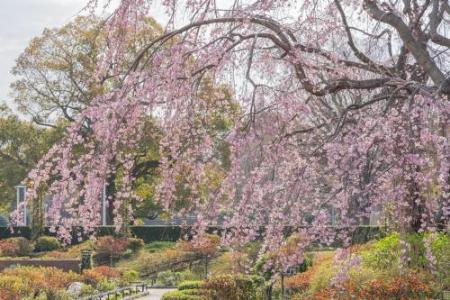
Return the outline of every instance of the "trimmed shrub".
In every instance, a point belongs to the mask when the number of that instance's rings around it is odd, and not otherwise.
[[[57,250],[57,249],[61,248],[61,244],[57,238],[56,237],[48,236],[42,236],[37,239],[35,245],[35,251],[42,252]]]
[[[13,237],[24,237],[30,240],[31,236],[31,228],[26,226],[21,226],[13,227],[12,231],[10,227],[6,226],[7,227],[0,227],[0,240],[1,240]]]
[[[236,276],[228,275],[221,275],[205,280],[204,288],[208,290],[212,290],[216,293],[214,299],[221,300],[235,299],[236,300],[255,300],[259,298],[262,292],[262,284],[263,280],[258,276],[250,276],[240,275]]]
[[[142,239],[138,238],[128,238],[128,242],[127,247],[129,249],[133,252],[135,253],[137,252],[144,247],[144,242]]]
[[[195,280],[197,281],[185,281],[179,284],[178,286],[178,290],[198,289],[205,287],[204,286],[204,282],[199,280]]]
[[[156,241],[172,241],[174,242],[178,240],[183,236],[181,227],[176,226],[130,226],[133,235],[140,238],[144,240],[145,243]]]
[[[187,294],[183,291],[182,291],[174,290],[176,291],[171,291],[166,293],[162,296],[161,300],[205,300],[205,297],[196,295],[191,295]]]
[[[180,284],[177,291],[170,292],[163,295],[163,300],[194,300],[203,299],[226,300],[251,300],[262,299],[263,291],[263,285],[264,281],[262,277],[258,276],[250,276],[240,275],[236,276],[228,275],[224,275],[211,278],[204,281],[188,281]]]

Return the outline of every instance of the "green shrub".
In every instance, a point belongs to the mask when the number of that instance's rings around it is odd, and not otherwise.
[[[202,288],[198,288],[200,289],[188,289],[182,290],[182,293],[186,295],[197,296],[202,298],[203,299],[215,299],[217,294],[215,291]]]
[[[147,244],[145,244],[144,249],[149,252],[152,253],[160,251],[164,249],[170,248],[174,248],[176,244],[175,242],[167,241],[155,241]]]
[[[435,272],[436,280],[441,286],[442,289],[450,290],[450,235],[445,233],[440,233],[435,235],[435,236],[431,243],[432,253],[436,260]]]
[[[368,244],[368,248],[360,253],[365,265],[378,270],[386,270],[384,269],[394,270],[399,268],[401,247],[400,240],[403,239],[407,244],[408,250],[406,254],[408,257],[408,267],[416,269],[423,269],[428,267],[429,263],[425,255],[426,249],[425,251],[424,239],[430,234],[417,233],[404,235],[401,237],[399,233],[394,233],[386,237],[377,241]],[[450,251],[450,239],[447,233],[436,234],[436,237],[432,243],[432,251],[438,262],[440,261],[444,262],[449,261],[450,254],[446,256]]]
[[[369,249],[361,253],[362,260],[364,264],[372,268],[379,269],[388,269],[397,268],[400,261],[400,236],[397,232],[375,242],[369,244]]]
[[[166,293],[162,296],[161,300],[204,300],[205,298],[206,297],[195,295],[191,295],[187,294],[183,291],[175,290],[176,291],[171,291]]]
[[[195,279],[194,275],[188,271],[182,272],[163,271],[165,272],[159,272],[157,278],[157,282],[162,285],[167,286],[175,286],[179,284],[180,282],[188,280]]]
[[[84,284],[84,282],[81,288],[80,296],[88,296],[94,294],[98,292],[94,287],[88,284]]]
[[[50,251],[56,250],[60,248],[61,248],[61,244],[57,238],[50,236],[43,236],[38,238],[35,244],[35,250],[39,252]]]
[[[122,278],[121,278],[124,283],[130,283],[139,279],[139,273],[137,271],[133,270],[128,270],[123,273]]]
[[[203,281],[197,280],[193,281],[187,281],[181,282],[178,286],[178,290],[196,289],[202,288],[204,285]]]
[[[115,290],[117,288],[117,284],[115,281],[106,279],[103,279],[99,281],[96,286],[97,290],[103,292]]]
[[[409,250],[407,254],[409,258],[409,267],[422,269],[427,267],[428,263],[425,255],[424,234],[422,233],[417,233],[413,234],[408,234],[403,237],[408,244]]]
[[[128,242],[127,247],[129,249],[133,252],[135,253],[137,252],[144,247],[144,242],[142,239],[136,238],[128,238]]]

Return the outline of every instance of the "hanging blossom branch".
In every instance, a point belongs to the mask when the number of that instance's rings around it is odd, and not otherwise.
[[[123,184],[115,207],[120,207],[126,198],[133,197],[130,188],[133,182],[131,154],[141,135],[143,120],[150,115],[157,119],[162,132],[159,167],[161,179],[157,192],[158,201],[169,211],[176,212],[177,184],[182,177],[191,192],[188,210],[193,208],[199,213],[197,229],[199,233],[224,214],[227,232],[222,239],[227,244],[242,243],[259,237],[264,226],[264,252],[288,247],[283,234],[288,227],[300,237],[294,240],[297,251],[289,251],[272,264],[284,268],[302,260],[304,248],[312,242],[330,243],[337,238],[351,244],[351,233],[362,222],[367,222],[372,211],[384,211],[386,223],[401,230],[422,231],[431,228],[448,228],[450,215],[448,130],[450,106],[449,102],[448,51],[430,52],[433,46],[448,47],[440,35],[448,29],[445,19],[449,13],[444,1],[433,1],[417,6],[417,11],[408,10],[403,4],[391,5],[374,0],[356,1],[254,1],[244,6],[237,1],[225,9],[217,7],[214,1],[163,1],[171,15],[167,31],[144,47],[132,61],[124,57],[127,37],[113,32],[113,28],[144,26],[140,19],[151,13],[147,0],[123,0],[107,23],[111,46],[99,67],[99,80],[124,73],[113,91],[96,99],[71,126],[63,142],[54,147],[29,176],[29,199],[37,198],[39,186],[46,185],[56,196],[51,213],[61,235],[67,239],[71,226],[81,225],[89,233],[99,224],[98,198],[101,186],[113,167],[111,160],[117,156],[125,167]],[[207,176],[209,163],[217,161],[215,136],[210,127],[211,106],[199,97],[199,90],[206,77],[230,89],[241,111],[224,137],[231,154],[229,166],[219,188],[204,192],[204,180]],[[365,29],[358,29],[359,22],[349,14],[357,9],[361,11]],[[175,28],[181,6],[189,24]],[[338,230],[329,227],[331,210],[337,212]],[[114,221],[121,227],[124,221],[119,214]],[[120,33],[132,36],[132,29]]]

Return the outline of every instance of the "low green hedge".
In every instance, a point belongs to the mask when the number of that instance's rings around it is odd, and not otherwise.
[[[166,293],[162,296],[161,300],[204,300],[205,298],[204,296],[194,295],[187,294],[185,291],[174,290],[176,291],[171,291]]]
[[[236,300],[251,300],[262,299],[264,292],[264,279],[259,276],[237,275],[221,275],[219,276],[215,276],[203,281],[186,281],[178,285],[178,290],[164,294],[162,300],[191,300],[204,299],[227,300],[231,299]]]
[[[185,235],[189,236],[189,227],[183,228],[179,226],[130,226],[129,228],[133,236],[141,239],[146,243],[157,241],[176,241]],[[352,236],[353,243],[363,243],[369,240],[380,236],[382,233],[379,227],[367,226],[359,226],[354,232]],[[15,227],[12,232],[9,227],[0,227],[0,239],[18,236],[29,238],[31,238],[31,228],[23,226],[21,227]],[[112,235],[116,235],[114,226],[101,226],[96,229],[97,236]],[[83,234],[83,230],[80,228],[74,228],[72,243],[75,244],[79,243],[78,238],[78,234],[82,234],[83,239],[89,238]],[[207,232],[214,232],[223,233],[223,229],[216,227],[209,227]],[[285,233],[288,237],[290,233],[295,231],[298,227],[285,227]],[[44,235],[54,236],[55,234],[49,231],[48,227],[44,229]],[[264,227],[261,227],[260,232],[264,232]],[[340,242],[336,242],[334,246],[340,245]],[[337,226],[335,230],[339,231],[340,230]]]
[[[179,284],[178,286],[178,290],[198,289],[203,288],[204,282],[199,280],[197,281],[185,281]]]
[[[6,226],[4,227],[0,227],[0,240],[12,237],[24,237],[28,239],[32,238],[31,237],[31,228],[26,226],[23,226],[13,227],[11,231],[11,228]]]
[[[41,236],[36,240],[35,245],[35,251],[40,252],[57,250],[57,249],[61,248],[61,244],[57,238],[52,236]]]

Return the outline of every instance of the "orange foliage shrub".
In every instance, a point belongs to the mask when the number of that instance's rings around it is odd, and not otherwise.
[[[120,277],[120,272],[116,269],[111,267],[105,266],[98,266],[93,269],[94,271],[103,275],[104,277],[109,278],[116,278]]]
[[[3,239],[5,240],[0,240],[0,256],[24,256],[29,255],[29,254],[33,249],[31,242],[25,238],[21,237],[13,237],[15,238]]]
[[[306,271],[302,273],[299,273],[295,275],[290,277],[286,277],[284,283],[286,288],[296,291],[305,291],[309,286],[312,275],[315,271],[311,268]]]
[[[337,299],[396,299],[402,300],[415,299],[427,299],[431,290],[429,286],[425,283],[421,277],[415,274],[406,275],[398,276],[391,280],[376,279],[369,282],[362,287],[357,285],[352,281],[348,281],[337,287],[323,289],[317,292],[310,298],[305,298],[308,299],[320,300]]]
[[[20,294],[17,293],[17,292],[9,290],[10,289],[0,288],[0,299],[16,300],[20,300],[21,298]]]
[[[83,273],[83,277],[85,282],[90,284],[94,284],[94,285],[98,283],[104,279],[109,279],[116,278],[120,277],[120,273],[117,269],[107,266],[100,266],[92,269],[86,270]]]
[[[65,258],[67,257],[66,253],[58,251],[50,251],[52,252],[48,252],[45,256],[51,258],[59,259],[61,258]]]
[[[58,290],[65,289],[74,281],[79,281],[80,277],[79,275],[72,272],[65,272],[59,269],[52,267],[19,267],[11,269],[6,269],[0,277],[0,297],[6,296],[0,299],[21,299],[25,296],[29,296],[34,297],[40,293],[45,292],[50,299]]]
[[[15,256],[17,251],[17,246],[13,241],[7,240],[1,240],[0,243],[0,255],[3,256]]]

